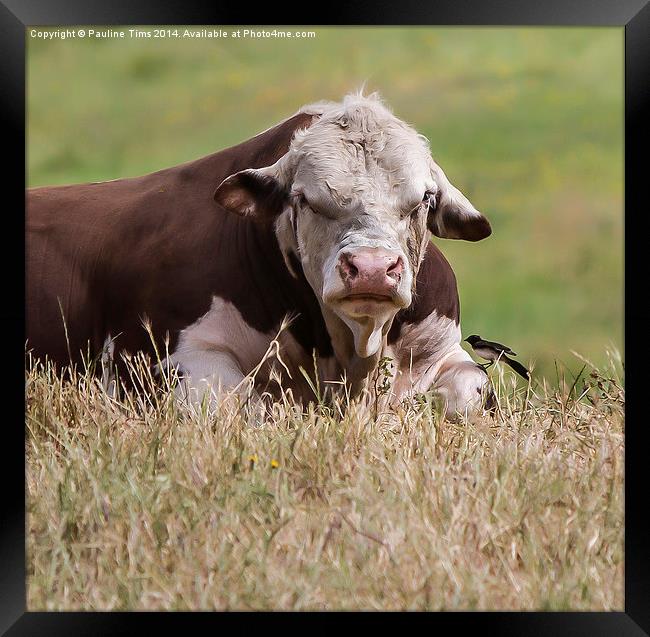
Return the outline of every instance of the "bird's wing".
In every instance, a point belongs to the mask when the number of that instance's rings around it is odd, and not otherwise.
[[[488,347],[495,349],[501,352],[515,356],[518,355],[512,350],[506,346],[497,342],[488,341],[483,339],[480,343],[476,343],[479,347],[481,343]]]

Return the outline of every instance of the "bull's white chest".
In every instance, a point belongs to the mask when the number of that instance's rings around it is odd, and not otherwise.
[[[323,385],[340,378],[340,370],[334,358],[314,357],[312,352],[307,352],[286,328],[282,330],[280,325],[267,332],[262,332],[249,325],[236,307],[228,301],[215,297],[208,312],[181,332],[177,346],[171,357],[173,363],[180,366],[180,371],[192,386],[204,385],[212,390],[229,390],[239,385],[247,375],[254,376],[256,389],[261,393],[266,391],[276,395],[280,387],[291,390],[295,398],[314,399],[314,393],[304,376],[305,372],[314,380],[313,385]]]

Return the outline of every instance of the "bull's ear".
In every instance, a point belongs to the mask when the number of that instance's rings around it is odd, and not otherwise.
[[[427,221],[427,225],[430,231],[436,236],[449,239],[460,239],[470,241],[479,241],[491,235],[491,227],[489,222],[469,201],[460,191],[449,182],[440,168],[435,163],[434,176],[439,188],[437,205],[430,205]]]
[[[228,210],[243,216],[249,216],[262,221],[271,221],[283,211],[288,203],[288,192],[280,183],[274,174],[273,166],[260,169],[247,169],[236,173],[226,178],[215,191],[214,198],[217,203]]]

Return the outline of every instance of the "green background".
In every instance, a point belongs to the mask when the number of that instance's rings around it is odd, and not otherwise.
[[[324,99],[336,100],[365,82],[368,91],[378,90],[397,114],[429,138],[433,155],[450,178],[491,221],[494,235],[480,243],[435,240],[455,268],[460,288],[463,335],[474,333],[508,344],[539,371],[554,377],[556,359],[574,369],[582,366],[572,349],[601,365],[609,348],[622,349],[623,273],[623,28],[456,28],[316,28],[315,39],[211,39],[39,40],[28,36],[28,180],[29,186],[103,180],[138,175],[197,158],[241,141],[293,114],[303,104]]]

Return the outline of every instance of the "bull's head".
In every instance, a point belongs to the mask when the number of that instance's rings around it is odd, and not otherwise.
[[[306,277],[323,307],[337,315],[352,332],[356,353],[363,358],[376,354],[397,312],[411,304],[417,273],[431,232],[439,237],[477,241],[490,235],[490,224],[449,181],[442,170],[432,159],[426,139],[387,110],[377,97],[347,96],[342,104],[327,104],[311,126],[296,133],[288,152],[270,167],[240,171],[224,180],[215,193],[215,199],[228,210],[273,222],[281,249],[288,267],[298,258]]]

